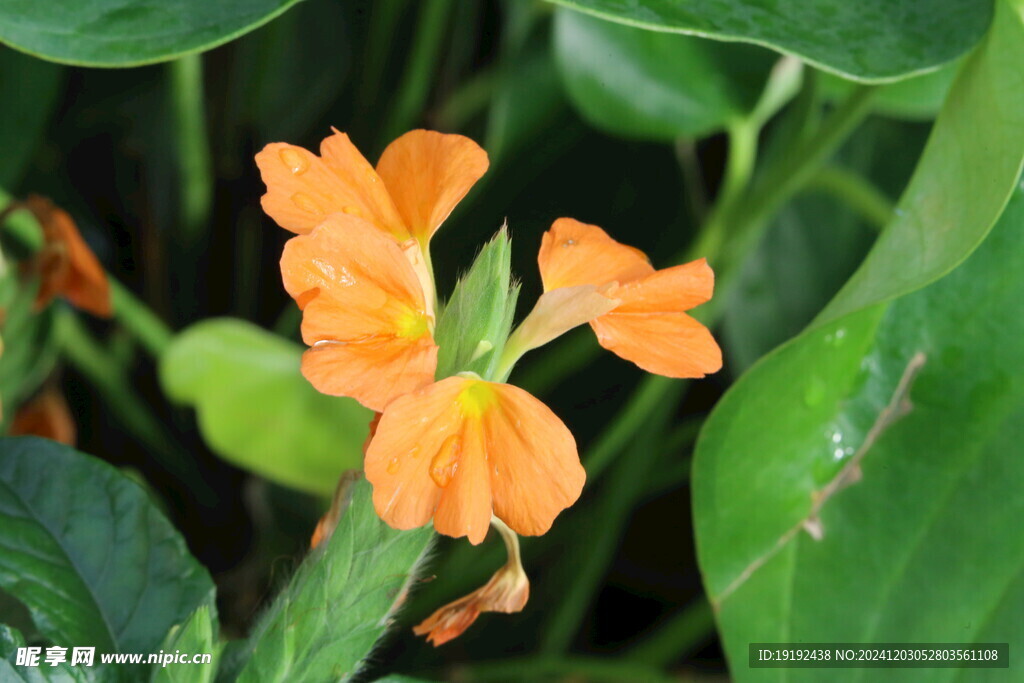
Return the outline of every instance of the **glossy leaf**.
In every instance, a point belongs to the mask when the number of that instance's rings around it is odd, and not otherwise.
[[[720,130],[731,122],[748,114],[756,104],[776,56],[771,52],[749,45],[723,43],[679,34],[656,32],[606,21],[589,15],[560,8],[556,11],[555,38],[557,62],[570,97],[584,118],[594,125],[614,133],[647,139],[672,141],[682,136],[703,136]]]
[[[326,546],[312,551],[257,625],[250,639],[251,656],[238,680],[242,683],[294,681],[298,678],[313,681],[351,680],[390,623],[391,616],[404,600],[407,590],[430,546],[434,533],[430,526],[408,531],[392,530],[377,517],[371,498],[371,487],[364,479],[354,483],[351,502]]]
[[[1017,531],[1024,506],[1019,490],[1024,471],[1018,448],[1024,433],[1024,321],[1018,311],[1024,286],[1024,190],[1019,190],[991,236],[969,260],[947,277],[918,292],[817,327],[776,352],[750,372],[720,404],[706,426],[697,450],[694,497],[699,554],[705,581],[718,616],[732,670],[739,680],[821,680],[816,670],[763,670],[755,677],[745,663],[749,642],[1022,642],[1024,625],[1018,617],[1024,608],[1024,539]],[[950,680],[951,670],[918,670],[914,680]],[[861,680],[862,670],[831,670],[829,681]],[[915,356],[925,361],[915,380],[904,381]],[[1011,667],[1024,665],[1024,655],[1011,649]]]
[[[499,359],[512,324],[519,287],[511,282],[511,243],[507,231],[503,227],[481,251],[470,270],[458,282],[437,323],[435,338],[440,348],[437,375],[439,379],[464,371],[473,371],[489,379]]]
[[[174,0],[158,3],[133,0],[52,0],[42,4],[32,0],[4,0],[0,5],[0,41],[20,50],[48,60],[84,66],[123,67],[165,61],[184,54],[209,49],[235,38],[269,21],[295,4],[299,0],[232,0],[217,2],[198,0]]]
[[[984,34],[992,15],[991,0],[910,0],[900,3],[883,0],[864,0],[854,3],[843,0],[820,0],[810,3],[799,0],[692,0],[686,3],[675,0],[550,0],[555,3],[611,21],[658,31],[693,34],[722,40],[751,42],[799,57],[810,63],[838,74],[865,81],[885,80],[929,70],[952,60],[968,51]]]
[[[940,114],[916,171],[896,210],[896,218],[882,233],[867,259],[820,316],[819,322],[834,320],[853,311],[905,294],[949,272],[977,247],[1000,214],[1024,164],[1024,69],[1024,7],[1011,0],[999,0],[992,31],[978,50],[964,64]]]
[[[49,440],[32,437],[0,439],[0,586],[27,606],[40,633],[61,646],[95,646],[98,652],[147,652],[156,650],[171,626],[180,622],[201,604],[212,601],[213,585],[208,574],[189,554],[181,537],[150,501],[143,489],[107,464]]]
[[[965,640],[1014,640],[1003,610],[1020,610],[1022,595],[1012,582],[1024,565],[1024,547],[1003,542],[1017,511],[997,489],[1014,476],[1014,461],[1001,459],[1016,441],[1014,416],[1024,413],[1018,338],[1021,332],[1012,304],[1024,291],[1020,260],[1024,205],[1020,191],[987,244],[964,266],[919,293],[907,294],[955,268],[985,237],[1017,184],[1024,151],[1021,75],[1015,64],[1024,58],[1024,16],[1001,2],[993,32],[959,74],[896,216],[875,245],[866,262],[810,329],[760,362],[729,391],[704,427],[694,466],[694,504],[699,556],[709,596],[715,602],[734,672],[746,672],[746,643],[802,640],[859,642]],[[927,361],[913,386],[900,384],[918,353]],[[970,588],[978,576],[959,567],[985,567],[984,588]],[[895,421],[906,398],[915,406],[909,417]],[[956,562],[943,556],[956,547]]]
[[[202,434],[212,449],[228,461],[278,483],[314,493],[330,495],[342,471],[361,468],[362,450],[372,413],[350,399],[321,395],[303,377],[300,370],[301,347],[242,320],[223,318],[200,322],[180,334],[161,358],[160,375],[163,388],[172,399],[195,407]]]
[[[878,233],[878,228],[864,219],[851,204],[813,181],[808,189],[777,213],[758,246],[742,265],[729,301],[723,307],[722,334],[731,372],[739,375],[767,352],[801,332],[825,306],[852,274],[868,252]],[[886,196],[896,198],[904,189],[924,146],[928,130],[924,125],[872,118],[853,134],[831,163],[864,178]]]

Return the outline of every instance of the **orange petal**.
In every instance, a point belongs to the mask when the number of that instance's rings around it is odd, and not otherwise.
[[[10,432],[11,436],[32,435],[47,438],[71,446],[75,445],[77,429],[70,410],[62,394],[55,389],[47,388],[18,409],[11,423]]]
[[[498,399],[497,409],[484,412],[484,431],[487,441],[487,453],[491,468],[491,486],[493,493],[495,515],[520,535],[540,535],[548,530],[559,513],[577,500],[582,490],[587,475],[580,463],[574,438],[564,424],[547,406],[524,390],[511,385],[493,385]]]
[[[556,515],[579,497],[585,477],[571,433],[544,404],[517,387],[455,376],[394,400],[386,409],[366,455],[366,475],[374,487],[374,501],[378,514],[391,526],[403,529],[424,525],[434,513],[436,530],[449,536],[467,536],[473,544],[483,541],[492,511],[517,532],[534,535],[547,531]]]
[[[560,218],[554,222],[551,229],[544,234],[538,260],[541,275],[545,291],[584,284],[602,285],[614,281],[625,283],[644,277],[655,272],[643,252],[614,240],[601,228],[568,218]]]
[[[321,143],[321,157],[303,148],[283,143],[271,143],[256,155],[256,161],[268,190],[261,202],[266,213],[282,227],[298,234],[307,234],[332,213],[346,213],[363,218],[400,241],[408,240],[410,235],[383,183],[376,172],[345,134],[336,131]]]
[[[303,357],[303,372],[320,392],[351,396],[373,410],[381,411],[393,398],[432,381],[438,352],[430,333],[432,322],[427,314],[422,289],[399,244],[367,222],[349,215],[334,214],[308,235],[292,238],[285,246],[281,264],[285,288],[303,309],[302,335],[305,342],[313,346]]]
[[[428,240],[489,167],[487,153],[472,140],[462,136],[423,130],[413,130],[399,137],[386,148],[377,165],[377,171],[387,187],[409,231],[422,244]]]
[[[369,339],[356,342],[322,342],[307,350],[302,357],[302,374],[317,390],[327,395],[352,397],[371,410],[381,411],[395,398],[431,383],[436,369],[438,348],[428,337],[415,340],[399,339]]]
[[[43,230],[45,244],[37,259],[41,277],[40,287],[35,304],[37,309],[44,308],[55,295],[62,295],[78,308],[102,317],[111,317],[112,308],[109,284],[106,274],[98,260],[81,236],[72,217],[43,196],[30,196],[24,204],[35,215]]]
[[[435,648],[459,636],[472,625],[482,612],[516,613],[522,611],[529,599],[529,581],[518,560],[511,560],[500,568],[485,585],[472,593],[439,609],[412,630],[418,635],[426,635],[428,642],[432,642]]]
[[[627,360],[652,373],[679,378],[698,378],[720,370],[722,363],[721,350],[706,327],[683,312],[711,299],[714,282],[713,273],[703,258],[687,264],[658,271],[643,279],[609,289],[609,294],[623,301],[614,311],[591,322],[601,345]]]
[[[721,350],[706,327],[683,312],[624,314],[615,311],[597,319],[591,323],[601,346],[651,373],[677,378],[699,378],[718,371],[722,365]]]
[[[378,515],[390,526],[400,529],[409,529],[422,526],[430,520],[445,490],[436,484],[430,473],[433,461],[450,437],[458,435],[461,425],[461,416],[457,398],[463,387],[461,378],[453,377],[435,383],[394,400],[381,417],[374,437],[367,448],[364,466],[367,479],[373,486],[373,501]]]
[[[703,258],[686,264],[659,270],[640,280],[610,289],[608,294],[621,299],[621,305],[616,309],[616,313],[682,312],[703,304],[711,299],[714,287],[714,273]]]

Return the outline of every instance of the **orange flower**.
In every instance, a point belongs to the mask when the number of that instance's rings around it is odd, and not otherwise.
[[[541,535],[549,529],[558,513],[576,501],[586,480],[571,432],[543,403],[517,387],[460,375],[445,379],[394,400],[384,412],[365,458],[366,477],[374,487],[373,498],[378,515],[393,528],[406,529],[422,526],[433,517],[436,531],[454,537],[466,536],[475,545],[484,539],[492,513],[521,535]]]
[[[492,523],[502,537],[508,553],[508,560],[484,586],[469,595],[444,606],[414,628],[414,633],[427,636],[427,640],[437,647],[459,636],[474,623],[482,612],[516,613],[522,611],[529,599],[529,581],[522,567],[518,539],[510,529],[495,518]]]
[[[704,259],[656,271],[641,251],[615,241],[600,228],[563,217],[544,235],[538,260],[545,291],[588,284],[600,286],[615,283],[603,293],[620,302],[613,310],[590,321],[600,345],[651,373],[680,378],[698,378],[720,370],[722,363],[721,351],[708,329],[684,312],[711,299],[715,277]]]
[[[416,274],[399,244],[367,222],[347,214],[332,214],[310,233],[290,239],[280,261],[285,288],[303,310],[302,337],[312,347],[303,355],[302,372],[315,388],[326,394],[350,396],[374,411],[381,411],[392,399],[433,381],[438,350],[431,336],[434,322]]]
[[[76,436],[76,426],[70,410],[62,394],[54,388],[46,388],[18,409],[11,423],[10,432],[12,436],[34,435],[50,439],[71,446],[75,446]]]
[[[44,197],[32,195],[23,204],[32,212],[42,228],[45,243],[35,260],[35,266],[40,276],[40,285],[35,304],[36,309],[40,310],[49,304],[55,296],[62,295],[78,308],[103,317],[109,317],[112,313],[109,284],[105,273],[98,260],[82,238],[71,216]]]
[[[321,157],[300,147],[281,143],[270,143],[255,157],[268,190],[262,199],[263,208],[280,226],[298,234],[309,233],[331,213],[344,213],[360,217],[391,235],[401,243],[414,238],[423,248],[440,225],[488,168],[487,153],[473,141],[462,136],[417,129],[401,136],[388,146],[374,169],[343,133],[336,131],[321,143]]]

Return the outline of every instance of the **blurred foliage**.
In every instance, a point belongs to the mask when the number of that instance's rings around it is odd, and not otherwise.
[[[746,642],[778,640],[1022,641],[1020,573],[1015,417],[1021,412],[1019,301],[1024,143],[1024,8],[1019,0],[842,1],[664,0],[305,0],[8,2],[1,9],[0,47],[0,186],[7,197],[43,193],[70,211],[112,278],[115,320],[91,321],[61,302],[35,311],[37,228],[24,212],[5,214],[0,240],[0,395],[6,432],[21,405],[46,387],[62,387],[78,425],[80,451],[33,439],[0,440],[0,632],[0,676],[21,676],[12,654],[23,642],[215,652],[215,667],[145,671],[157,680],[349,680],[505,680],[659,680],[727,671],[737,680],[775,679],[745,667]],[[541,291],[534,260],[542,231],[561,215],[592,222],[649,254],[658,268],[705,255],[716,271],[716,297],[694,313],[714,328],[728,358],[725,371],[699,384],[648,377],[599,349],[588,329],[526,356],[510,378],[542,396],[573,430],[589,475],[583,498],[544,537],[522,541],[533,597],[521,615],[485,615],[467,634],[436,651],[411,636],[410,624],[480,585],[502,561],[501,545],[439,539],[431,564],[421,562],[433,531],[392,531],[373,514],[364,482],[327,545],[310,552],[308,539],[342,470],[357,468],[370,413],[347,400],[318,395],[299,374],[298,310],[282,289],[277,262],[288,234],[262,215],[253,156],[267,142],[286,141],[314,149],[333,126],[348,133],[372,162],[395,135],[419,126],[467,134],[487,147],[492,167],[435,237],[432,257],[445,308],[436,329],[443,374],[469,369],[490,373],[520,299],[519,318]],[[76,678],[74,667],[43,668],[38,680]],[[98,670],[92,680],[131,679],[135,672]],[[690,456],[698,431],[693,507],[690,511]]]

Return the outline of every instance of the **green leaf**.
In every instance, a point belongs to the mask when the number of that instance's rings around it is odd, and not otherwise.
[[[1019,446],[1024,436],[1024,322],[1018,311],[1024,282],[1024,188],[1017,193],[993,233],[969,260],[947,277],[918,292],[817,327],[760,363],[729,393],[710,418],[699,443],[694,475],[694,500],[699,556],[708,592],[716,606],[725,648],[737,680],[821,680],[813,670],[766,670],[753,677],[745,662],[749,642],[1021,642],[1024,638],[1024,538],[1017,532],[1024,508],[1019,489],[1024,472]],[[829,681],[862,680],[860,670],[830,671]],[[925,363],[913,383],[904,380],[918,353]],[[938,669],[919,672],[914,680],[951,680]],[[1011,649],[1011,667],[1024,666],[1024,655]],[[805,529],[823,534],[817,541]]]
[[[985,238],[1017,182],[1024,153],[1024,97],[1018,65],[1024,58],[1024,19],[1020,11],[1001,2],[991,35],[959,74],[896,217],[876,243],[866,262],[808,331],[761,361],[726,394],[704,427],[694,463],[694,506],[699,558],[710,599],[716,604],[728,654],[738,676],[743,676],[748,642],[797,641],[840,642],[1015,640],[1007,620],[1024,598],[1016,580],[1024,564],[1024,545],[1004,541],[1021,513],[998,488],[1020,475],[1011,456],[1024,406],[1019,322],[1014,307],[1024,289],[1020,259],[1024,206],[1020,190],[987,244],[955,273],[916,294],[907,293],[937,279],[959,263]],[[900,384],[917,353],[928,360],[912,390]],[[892,418],[908,395],[917,407],[899,423]],[[961,567],[984,567],[983,587],[973,569],[965,576]],[[804,535],[805,530],[825,535],[821,542]]]
[[[61,67],[23,55],[4,47],[0,47],[0,100],[6,104],[0,111],[0,148],[5,152],[0,158],[0,187],[10,190],[21,178],[35,148],[39,142],[52,111],[56,104],[63,73]]]
[[[40,3],[30,0],[4,0],[0,5],[0,41],[20,50],[48,60],[76,65],[104,67],[128,67],[170,60],[181,55],[210,49],[229,41],[271,20],[295,4],[299,0],[233,0],[229,2],[209,2],[202,0],[172,0],[161,4],[139,0],[56,0]]]
[[[64,662],[54,667],[45,663],[45,647],[39,657],[40,665],[32,667],[17,665],[17,650],[26,646],[22,633],[13,628],[5,625],[0,625],[0,679],[6,683],[87,683],[106,679],[104,668],[97,665],[92,667],[72,666]],[[70,649],[67,654],[70,662]]]
[[[213,585],[206,571],[190,556],[180,536],[139,487],[109,465],[52,441],[31,437],[0,439],[0,585],[28,608],[39,631],[59,646],[95,646],[99,652],[154,652],[171,626],[181,621],[199,605],[212,601]]]
[[[506,229],[502,228],[482,250],[468,273],[460,279],[439,318],[434,337],[440,349],[436,377],[440,379],[465,371],[473,371],[488,380],[492,377],[511,329],[519,287],[511,282],[511,242]]]
[[[1018,9],[1007,0],[999,0],[992,30],[980,48],[966,61],[951,90],[914,175],[897,208],[895,220],[882,233],[867,259],[820,316],[819,322],[835,320],[851,312],[910,292],[948,273],[979,245],[1002,211],[1024,163],[1024,69],[1024,8]]]
[[[699,137],[719,131],[731,122],[748,115],[757,103],[776,55],[755,46],[723,43],[679,34],[654,32],[610,22],[589,15],[558,8],[555,21],[555,41],[557,60],[569,95],[583,117],[596,126],[614,133],[646,139],[673,141],[681,136]]]
[[[894,118],[912,120],[929,120],[934,118],[941,109],[959,69],[962,63],[958,60],[950,63],[934,71],[881,86],[871,103],[875,112]],[[855,82],[827,73],[821,73],[822,92],[829,100],[840,101],[850,94],[856,86]]]
[[[866,222],[851,206],[822,191],[822,186],[813,181],[808,189],[780,211],[751,255],[744,260],[728,301],[723,307],[722,335],[732,371],[738,375],[770,350],[803,330],[839,290],[867,254],[878,233],[877,227]],[[886,196],[897,197],[904,189],[924,146],[927,130],[924,125],[874,118],[869,120],[854,133],[833,160],[833,164],[865,178]],[[828,168],[816,177],[824,178]]]
[[[281,484],[317,494],[329,495],[344,469],[361,469],[362,451],[372,413],[351,399],[327,396],[316,391],[300,374],[301,347],[239,319],[221,318],[199,322],[178,335],[160,360],[160,377],[163,388],[171,399],[196,407],[200,430],[211,448],[229,462]]]
[[[817,0],[813,2],[798,0],[626,0],[550,0],[555,3],[611,21],[658,31],[699,35],[721,40],[750,42],[797,56],[816,66],[860,81],[879,81],[926,71],[950,61],[965,53],[981,38],[992,16],[992,0],[907,0],[898,4],[887,0]]]
[[[166,653],[211,654],[211,663],[201,664],[193,664],[172,663],[152,667],[151,683],[212,683],[216,677],[218,654],[216,611],[211,605],[202,605],[191,614],[185,622],[172,628],[160,649]]]
[[[18,286],[16,292],[11,292],[14,298],[6,309],[6,318],[0,331],[3,346],[0,355],[0,406],[3,412],[0,423],[6,427],[19,405],[36,391],[52,371],[58,356],[57,340],[54,331],[54,311],[53,307],[37,313],[32,309],[35,298],[35,286]]]
[[[328,681],[349,680],[358,670],[390,623],[391,616],[404,599],[405,594],[429,548],[434,535],[430,526],[408,531],[393,530],[379,519],[374,511],[369,483],[361,479],[354,484],[351,503],[326,546],[312,551],[260,621],[250,639],[251,657],[239,677],[240,682]]]

